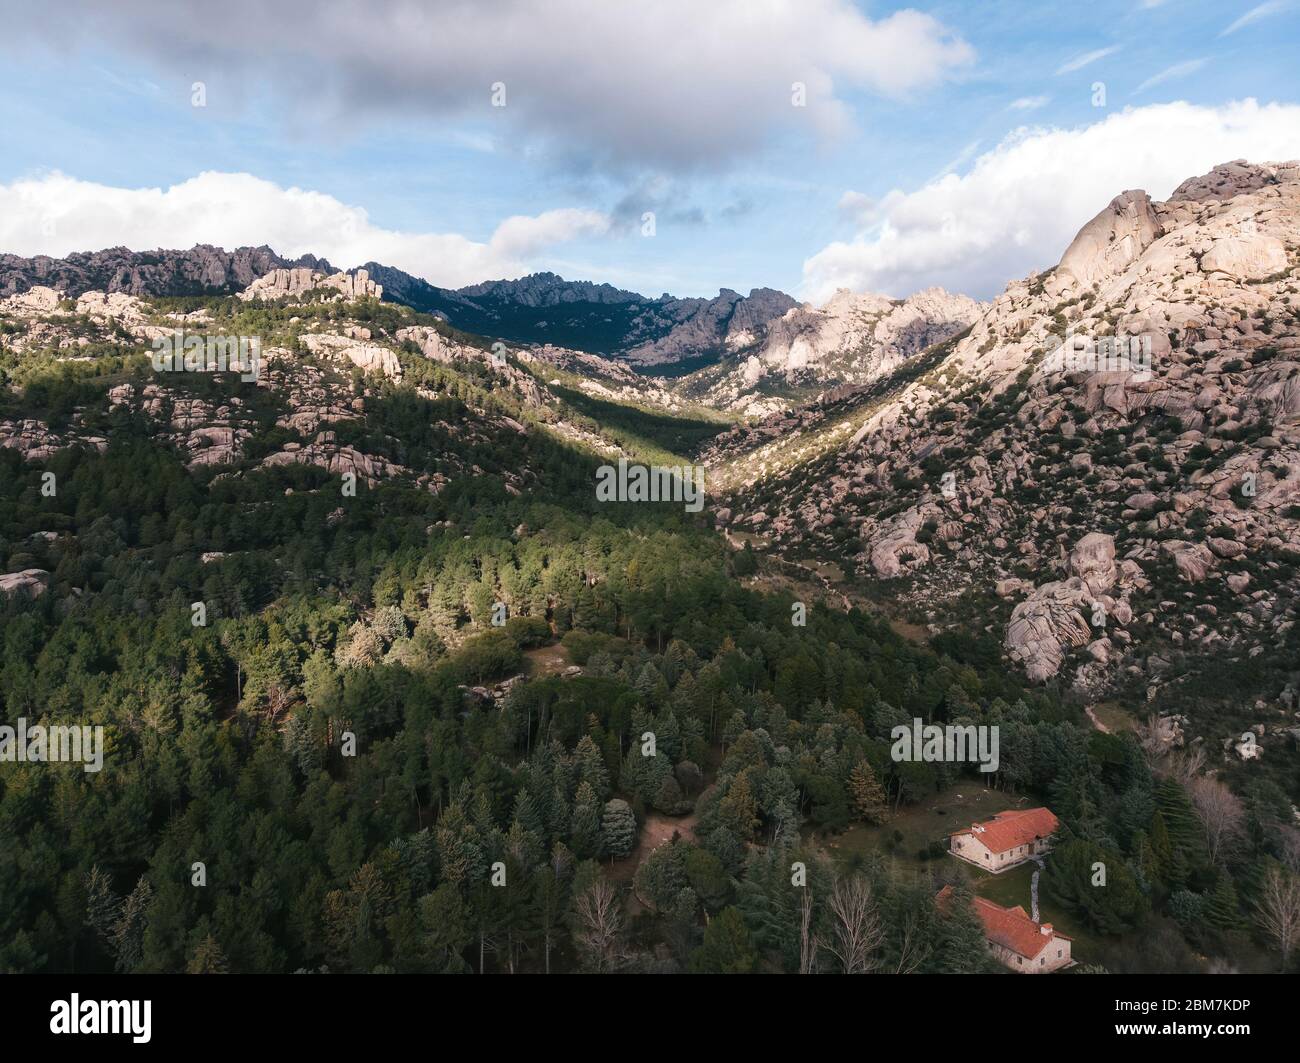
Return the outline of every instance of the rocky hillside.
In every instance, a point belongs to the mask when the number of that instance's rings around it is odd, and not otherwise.
[[[773,543],[785,556],[835,560],[909,607],[935,631],[972,620],[1034,681],[1058,677],[1090,696],[1127,684],[1154,697],[1190,660],[1249,671],[1254,658],[1296,661],[1300,541],[1300,165],[1234,162],[1186,182],[1164,203],[1140,191],[1123,192],[1082,229],[1055,269],[1011,283],[968,331],[867,388],[729,434],[707,451],[715,487],[729,492],[725,522]]]
[[[372,489],[397,481],[439,493],[458,480],[492,474],[511,496],[539,486],[550,447],[576,448],[594,456],[626,453],[618,438],[593,420],[585,403],[566,401],[560,385],[603,373],[610,385],[588,384],[597,396],[655,399],[625,366],[557,348],[529,351],[463,335],[434,317],[377,300],[378,289],[365,272],[325,274],[305,268],[273,270],[230,299],[151,299],[120,293],[86,292],[74,300],[43,285],[0,300],[0,369],[5,387],[0,404],[0,446],[28,461],[44,461],[73,446],[105,450],[126,418],[146,427],[151,440],[175,451],[190,469],[205,467],[221,478],[239,479],[280,466],[306,465],[335,477],[351,474],[359,486]],[[256,337],[260,344],[260,364],[245,377],[221,367],[162,372],[153,364],[155,343],[179,334],[194,337]],[[45,409],[46,377],[69,373],[86,383],[76,408]]]
[[[965,329],[981,315],[981,303],[934,287],[900,300],[873,294],[857,294],[841,289],[824,306],[799,305],[768,323],[759,342],[747,346],[746,353],[700,370],[682,382],[679,391],[711,406],[750,416],[772,413],[792,405],[792,400],[846,385],[865,385],[895,372],[905,360]]]

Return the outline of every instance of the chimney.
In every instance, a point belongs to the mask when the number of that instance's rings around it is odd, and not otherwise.
[[[1040,925],[1040,933],[1046,936],[1051,936],[1053,932],[1053,926],[1049,923],[1045,923]]]

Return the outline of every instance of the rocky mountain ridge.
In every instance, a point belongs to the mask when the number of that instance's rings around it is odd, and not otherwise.
[[[700,370],[680,383],[681,393],[705,404],[749,416],[761,416],[797,405],[797,397],[840,387],[869,384],[896,371],[904,361],[962,331],[980,316],[982,305],[968,297],[931,287],[901,300],[871,293],[859,294],[842,289],[819,308],[804,303],[771,320],[743,355]]]
[[[52,288],[73,299],[91,291],[139,296],[201,296],[234,294],[274,269],[302,267],[326,273],[335,272],[326,260],[308,254],[293,260],[283,258],[268,247],[240,247],[228,252],[216,246],[201,244],[187,250],[166,249],[138,252],[122,247],[70,254],[62,259],[43,255],[27,258],[10,254],[0,254],[0,297],[16,295],[38,286]]]

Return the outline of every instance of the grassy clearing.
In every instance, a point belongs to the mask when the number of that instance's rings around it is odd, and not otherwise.
[[[1113,701],[1104,701],[1092,705],[1093,712],[1097,719],[1112,733],[1120,733],[1133,730],[1138,722],[1131,713],[1118,703]]]
[[[523,652],[524,662],[524,671],[529,680],[559,674],[573,663],[568,650],[564,645],[558,643],[532,648]]]
[[[955,831],[1009,809],[1033,807],[1029,798],[981,787],[976,781],[964,780],[943,793],[931,795],[915,805],[903,808],[885,823],[877,826],[857,825],[840,834],[815,836],[816,843],[838,861],[852,862],[854,855],[875,851],[894,858],[903,866],[919,872],[927,871],[934,862],[921,856],[934,842],[942,842],[946,848],[947,838]]]

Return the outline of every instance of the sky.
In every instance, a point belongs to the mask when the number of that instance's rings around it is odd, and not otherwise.
[[[113,246],[269,245],[284,256],[315,253],[346,269],[374,259],[450,288],[545,270],[655,295],[702,296],[769,286],[818,303],[841,287],[900,296],[934,284],[987,300],[1012,279],[1055,264],[1077,230],[1122,190],[1144,187],[1156,199],[1221,161],[1300,159],[1300,0],[1094,0],[1088,4],[989,0],[907,5],[829,0],[447,0],[135,2],[0,0],[0,253],[58,255]]]

